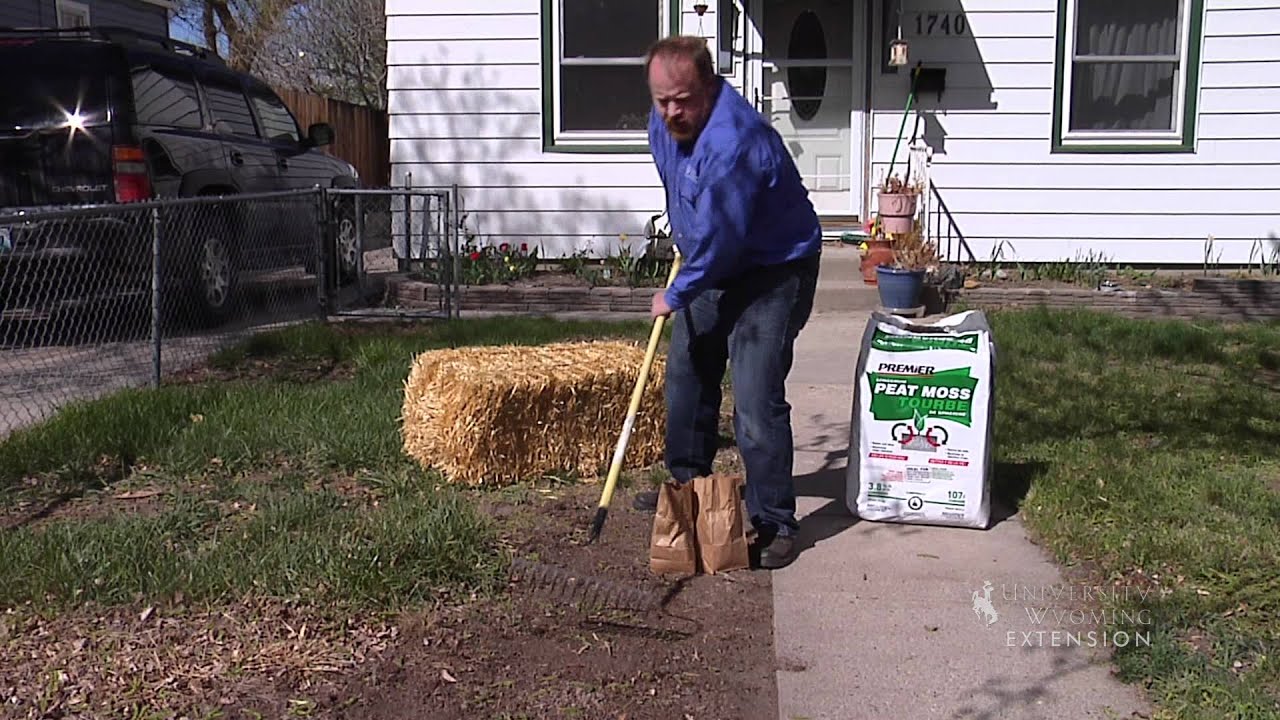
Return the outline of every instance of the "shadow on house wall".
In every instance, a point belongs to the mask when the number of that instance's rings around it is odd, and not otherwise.
[[[396,140],[392,140],[392,185],[403,186],[409,172],[414,187],[448,187],[458,184],[466,218],[464,232],[473,234],[477,245],[526,244],[539,250],[540,257],[561,257],[584,251],[593,256],[624,253],[639,256],[644,250],[644,222],[663,208],[638,208],[625,187],[601,187],[602,183],[638,184],[635,179],[651,174],[654,185],[659,181],[651,165],[628,160],[614,172],[602,168],[593,156],[543,154],[541,135],[542,92],[538,88],[515,90],[494,89],[510,83],[497,76],[512,66],[492,67],[479,62],[461,64],[443,47],[432,65],[394,67],[395,88],[427,90],[408,99],[399,99],[390,107]]]
[[[906,108],[914,70],[919,66],[918,88],[900,138],[905,147],[916,136],[937,154],[946,155],[945,114],[954,111],[994,111],[998,108],[986,59],[974,35],[973,24],[993,16],[989,11],[976,18],[966,10],[961,0],[867,0],[872,3],[874,41],[873,46],[871,109],[880,116],[875,137],[879,143],[897,140],[897,128]],[[899,37],[908,44],[908,67],[892,67],[889,62],[892,41]],[[1018,44],[1023,39],[1010,37],[988,37],[985,42]],[[1051,58],[1023,57],[1027,60],[1042,62]],[[1011,47],[1010,52],[1016,56],[1019,49]]]

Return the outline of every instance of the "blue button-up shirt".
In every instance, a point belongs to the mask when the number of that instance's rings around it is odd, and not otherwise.
[[[651,111],[648,132],[651,153],[665,189],[673,240],[682,255],[682,268],[664,297],[673,312],[685,307],[697,294],[754,267],[778,264],[820,253],[822,228],[792,158],[778,134],[733,87],[719,77],[721,88],[705,128],[691,147],[682,146],[671,137],[655,107]]]

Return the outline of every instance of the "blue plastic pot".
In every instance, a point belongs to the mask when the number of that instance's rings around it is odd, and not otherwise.
[[[923,269],[914,270],[902,269],[881,265],[876,268],[878,288],[881,303],[884,307],[900,309],[919,307],[925,274]]]

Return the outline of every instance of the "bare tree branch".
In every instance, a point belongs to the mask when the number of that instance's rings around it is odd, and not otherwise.
[[[385,0],[175,0],[175,18],[236,69],[250,71],[274,86],[289,87],[377,109],[386,108],[386,77]]]

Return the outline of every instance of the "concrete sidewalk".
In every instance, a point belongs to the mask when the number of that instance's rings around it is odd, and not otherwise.
[[[1067,583],[1047,554],[1030,542],[1017,516],[996,507],[994,528],[981,530],[859,521],[846,509],[845,488],[854,367],[868,312],[854,308],[875,303],[874,290],[857,287],[856,264],[841,252],[830,253],[820,284],[829,291],[843,285],[848,298],[831,302],[839,293],[825,292],[798,343],[795,366],[788,383],[796,441],[796,474],[802,527],[797,561],[773,576],[780,719],[810,719],[1123,717],[1150,709],[1137,690],[1113,678],[1105,658],[1112,648],[1090,647],[1092,637],[1100,643],[1105,626],[1079,626],[1049,617],[1036,624],[1033,611],[1068,607],[1065,593],[1084,589]],[[988,582],[995,621],[977,610]]]

